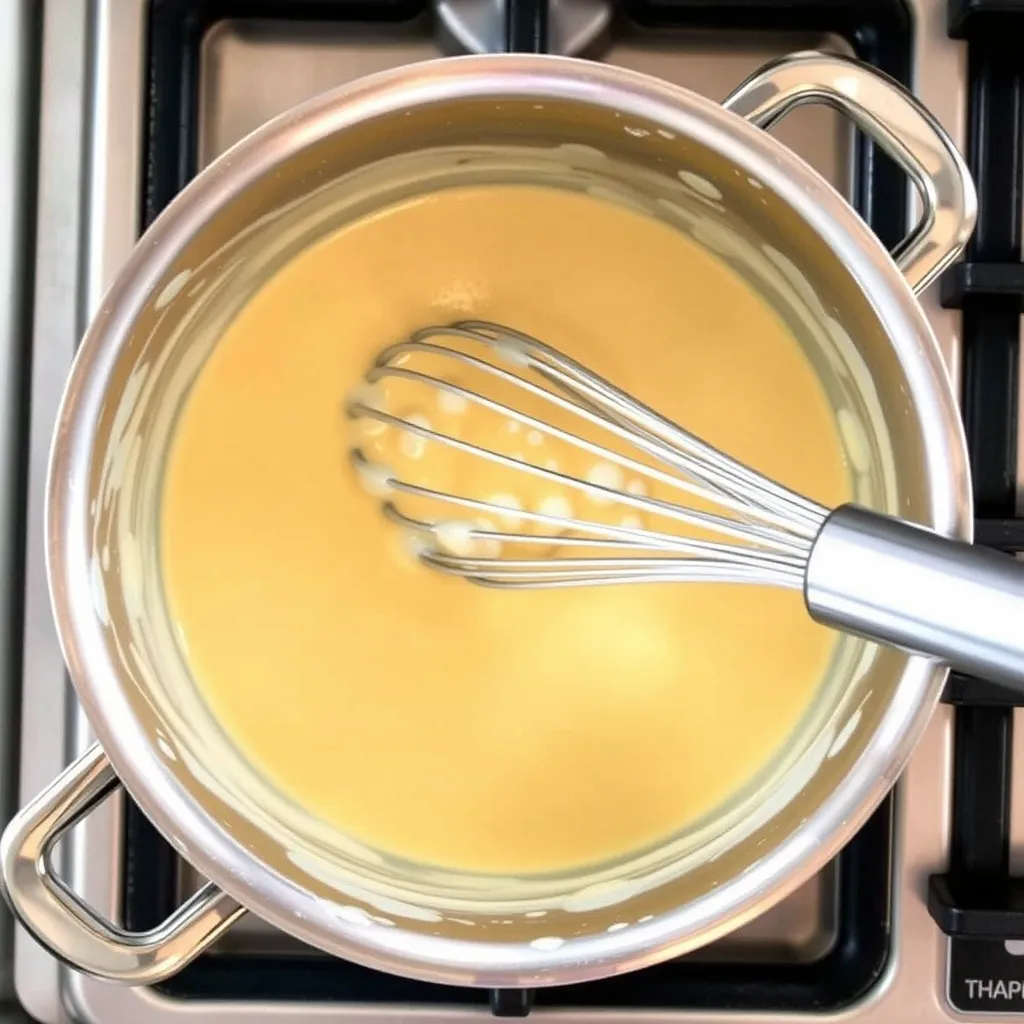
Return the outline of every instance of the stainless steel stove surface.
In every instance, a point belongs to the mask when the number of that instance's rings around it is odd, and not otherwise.
[[[20,783],[22,803],[46,784],[91,739],[65,675],[51,620],[44,576],[42,503],[46,453],[60,391],[80,332],[142,229],[191,175],[252,129],[297,102],[369,72],[472,47],[500,47],[506,29],[499,2],[441,0],[430,10],[415,0],[193,3],[183,0],[47,0],[44,16],[36,273],[29,437]],[[883,1022],[964,1020],[946,997],[950,943],[928,911],[929,876],[946,870],[953,812],[954,711],[941,707],[897,790],[840,859],[771,912],[685,961],[601,983],[524,998],[514,993],[475,993],[403,981],[330,960],[247,916],[208,954],[162,990],[114,988],[63,969],[21,931],[15,939],[14,979],[20,1003],[39,1021],[164,1024],[187,1018],[206,1022],[425,1021],[530,1011],[574,1024],[598,1020],[707,1022],[736,1018],[766,1022],[805,1017]],[[552,0],[546,30],[551,47],[634,68],[719,98],[770,57],[811,46],[857,53],[913,83],[918,94],[962,145],[968,108],[967,45],[948,38],[945,0],[915,0],[744,2]],[[66,844],[64,874],[88,902],[134,928],[153,927],[196,881],[135,810],[117,798],[82,824]],[[816,107],[795,112],[776,134],[852,198],[887,243],[898,241],[909,220],[906,184],[861,144],[838,114]],[[954,379],[962,372],[961,314],[940,307],[937,287],[924,300]],[[1009,745],[1005,707],[1001,724],[982,718],[979,726]],[[1024,1011],[1024,995],[1015,1002],[982,1007]],[[992,506],[986,515],[1011,518],[1015,509]],[[968,360],[973,388],[982,371]]]

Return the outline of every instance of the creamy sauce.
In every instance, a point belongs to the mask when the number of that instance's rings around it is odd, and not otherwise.
[[[628,853],[676,832],[730,798],[779,752],[811,701],[833,649],[833,635],[809,621],[798,593],[729,585],[653,585],[513,593],[482,590],[418,566],[346,460],[351,428],[344,402],[379,349],[422,325],[469,316],[502,321],[547,340],[707,440],[826,505],[840,503],[851,493],[837,426],[809,363],[781,321],[727,266],[666,225],[592,196],[533,187],[491,186],[455,189],[403,203],[348,226],[303,253],[264,286],[227,330],[197,380],[180,420],[168,465],[163,504],[162,555],[166,592],[197,685],[231,738],[282,791],[341,831],[388,853],[449,868],[502,873],[562,870]],[[550,514],[564,512],[566,494],[519,491],[505,483],[507,520],[514,525],[516,504],[547,501]],[[599,461],[576,468],[602,485],[645,487]],[[523,431],[514,444],[539,464],[559,461],[546,440]],[[398,440],[401,457],[430,465],[434,454],[411,435]],[[447,422],[465,415],[458,401],[412,411]],[[466,548],[468,527],[454,523],[445,543]]]

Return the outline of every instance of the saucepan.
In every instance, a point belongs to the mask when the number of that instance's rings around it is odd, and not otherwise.
[[[67,666],[99,742],[14,818],[2,837],[4,893],[25,927],[60,959],[92,975],[132,984],[152,984],[178,971],[248,911],[328,953],[387,971],[446,984],[513,987],[573,983],[644,966],[692,950],[751,920],[819,870],[857,829],[894,783],[924,728],[945,680],[941,664],[843,637],[812,708],[776,760],[729,805],[655,847],[584,870],[526,878],[462,874],[396,860],[327,827],[280,795],[229,742],[192,684],[165,607],[156,553],[161,471],[177,415],[191,383],[228,322],[272,272],[327,231],[402,197],[468,182],[530,181],[590,191],[662,217],[733,265],[784,316],[810,358],[835,409],[858,501],[968,541],[972,528],[969,472],[954,394],[917,295],[959,254],[974,224],[975,194],[965,164],[938,123],[898,84],[849,58],[802,52],[763,68],[720,105],[669,84],[616,67],[556,57],[504,55],[456,58],[402,67],[317,98],[256,131],[197,177],[148,230],[103,302],[77,354],[56,425],[48,485],[46,539],[53,608]],[[55,873],[52,854],[61,835],[122,785],[175,849],[210,882],[150,933],[128,933],[81,902]],[[839,193],[763,129],[805,102],[837,107],[896,160],[919,191],[923,215],[896,254],[890,256]]]

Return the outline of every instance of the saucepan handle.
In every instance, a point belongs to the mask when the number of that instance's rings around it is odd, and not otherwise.
[[[923,208],[921,220],[892,254],[915,293],[920,293],[960,254],[974,227],[978,203],[970,172],[952,140],[931,113],[904,86],[867,65],[847,57],[813,52],[800,52],[763,67],[725,99],[724,106],[765,130],[796,107],[811,103],[827,104],[848,116],[906,172],[920,194]]]
[[[52,850],[61,837],[119,787],[119,780],[101,747],[95,744],[10,821],[0,840],[0,886],[18,919],[36,939],[55,956],[80,971],[108,980],[136,985],[155,984],[177,972],[215,940],[245,911],[235,900],[209,882],[158,927],[146,932],[128,932],[113,925],[80,900],[52,870]]]
[[[821,529],[812,549],[805,575],[805,599],[810,615],[822,623],[892,645],[941,658],[955,669],[1024,690],[1024,563],[1010,556],[945,537],[930,530],[848,504],[835,510]]]

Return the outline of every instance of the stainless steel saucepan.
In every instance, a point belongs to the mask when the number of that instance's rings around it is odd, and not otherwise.
[[[328,828],[279,794],[230,744],[193,685],[169,620],[158,571],[157,528],[161,475],[177,412],[224,326],[268,276],[304,247],[347,221],[407,196],[462,183],[523,181],[591,191],[665,219],[733,265],[785,318],[810,357],[834,407],[859,502],[968,540],[972,522],[968,468],[955,399],[917,295],[959,253],[973,226],[976,196],[963,162],[939,124],[900,86],[850,59],[803,52],[764,68],[720,106],[690,92],[616,67],[554,57],[506,55],[459,58],[402,67],[323,96],[261,128],[202,173],[150,228],[107,296],[79,351],[60,410],[50,466],[46,535],[53,606],[67,665],[99,742],[12,821],[2,839],[2,886],[22,924],[61,959],[93,975],[131,984],[154,983],[177,971],[247,911],[330,953],[384,970],[447,984],[509,986],[573,983],[647,965],[700,946],[756,916],[821,868],[864,821],[898,776],[936,703],[946,672],[932,660],[842,639],[813,707],[778,759],[725,808],[660,845],[577,873],[519,878],[456,874],[394,860]],[[152,933],[130,934],[81,903],[54,873],[51,854],[60,836],[121,784],[208,885]],[[903,167],[920,194],[923,216],[895,257],[889,255],[846,202],[814,171],[762,129],[803,103],[824,103],[843,111]]]

